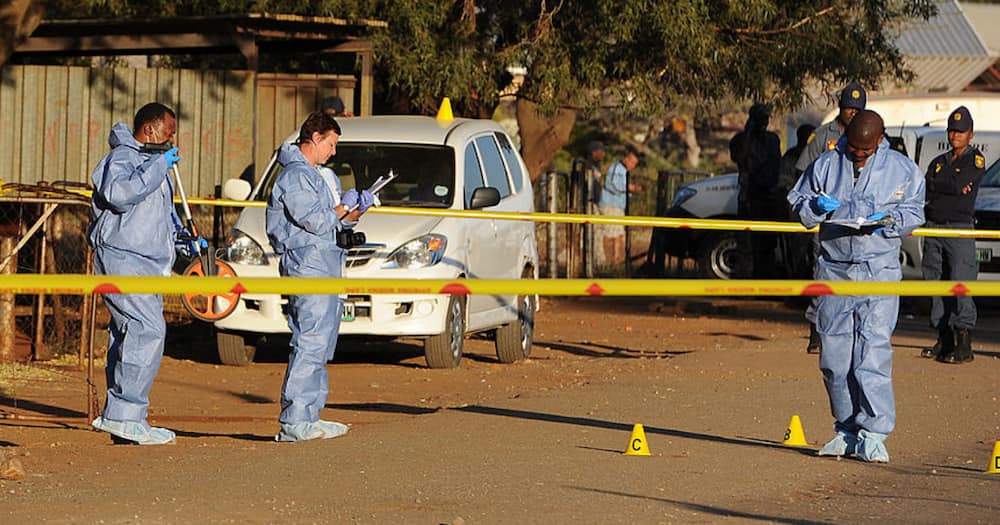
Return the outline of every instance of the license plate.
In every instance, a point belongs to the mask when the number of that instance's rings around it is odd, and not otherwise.
[[[991,262],[993,257],[992,252],[992,248],[976,248],[976,253],[977,261],[986,263]]]
[[[349,303],[345,302],[343,306],[344,308],[342,317],[342,321],[355,321],[355,306],[353,303]]]

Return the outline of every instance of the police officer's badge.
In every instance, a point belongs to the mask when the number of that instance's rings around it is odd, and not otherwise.
[[[936,163],[935,166],[934,170],[935,174],[939,173],[941,170],[942,166],[940,163]]]
[[[857,90],[852,90],[851,95],[852,98],[855,99],[859,99],[860,97],[860,92]]]
[[[956,113],[953,114],[953,120],[958,121],[960,121],[962,117],[961,113],[956,112]]]
[[[984,157],[980,155],[976,155],[975,158],[975,163],[976,167],[981,169],[985,167],[985,161]]]
[[[826,149],[827,151],[831,151],[835,149],[836,147],[837,141],[835,140],[829,140],[826,145]]]

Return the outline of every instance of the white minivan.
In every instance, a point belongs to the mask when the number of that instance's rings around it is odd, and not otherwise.
[[[510,138],[498,124],[489,120],[462,119],[442,120],[419,116],[379,116],[340,119],[342,134],[335,156],[326,164],[339,178],[343,189],[366,188],[391,169],[398,177],[379,193],[382,206],[518,212],[533,212],[534,200],[530,177]],[[537,278],[538,266],[534,223],[520,220],[395,216],[385,213],[366,213],[354,230],[364,233],[367,242],[348,251],[345,278],[502,279]],[[347,295],[340,335],[422,338],[428,367],[437,368],[457,367],[462,356],[464,337],[477,332],[493,336],[500,362],[512,362],[530,355],[537,296],[381,295]],[[287,297],[279,295],[243,294],[231,315],[215,322],[219,358],[224,364],[246,365],[252,362],[257,343],[264,334],[289,333],[286,317]],[[224,259],[238,276],[278,276],[278,259],[266,237],[264,207],[245,207],[227,238]],[[282,167],[272,158],[262,178],[251,192],[249,184],[226,183],[224,197],[266,201]],[[285,142],[294,140],[296,131]]]

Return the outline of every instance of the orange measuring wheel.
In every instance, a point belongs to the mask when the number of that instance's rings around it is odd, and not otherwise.
[[[185,293],[182,297],[182,301],[185,308],[191,315],[200,320],[210,322],[221,320],[231,314],[235,309],[238,303],[240,294],[230,292],[221,294],[205,293]],[[216,259],[215,264],[216,268],[215,275],[222,277],[236,277],[234,270],[226,262]],[[201,259],[196,259],[184,270],[183,275],[188,276],[192,275],[199,276],[204,276],[205,274]]]

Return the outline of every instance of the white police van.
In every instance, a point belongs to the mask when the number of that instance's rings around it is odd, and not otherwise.
[[[665,232],[667,254],[677,257],[695,259],[701,275],[708,278],[728,279],[732,277],[741,256],[737,243],[737,236],[742,232],[683,229],[670,229]],[[680,186],[666,215],[670,217],[718,219],[737,219],[738,174],[731,173],[690,182]],[[980,187],[976,203],[976,215],[977,229],[1000,230],[1000,163],[996,162],[1000,156],[1000,131],[976,131],[972,144],[982,152],[989,167]],[[887,134],[900,138],[908,154],[924,174],[932,159],[950,149],[945,127],[921,127],[887,128]],[[980,263],[980,280],[1000,280],[1000,241],[980,239],[976,242],[977,256]],[[921,266],[922,242],[918,236],[903,239],[900,256],[904,279],[922,279]],[[780,248],[774,256],[778,266],[785,266]]]

